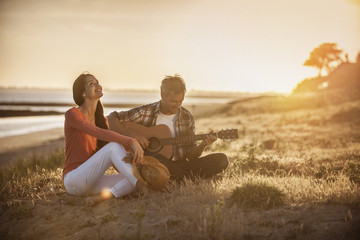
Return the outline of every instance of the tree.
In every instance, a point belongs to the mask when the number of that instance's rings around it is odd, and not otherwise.
[[[337,44],[335,43],[323,43],[318,46],[319,47],[314,48],[309,57],[304,63],[303,66],[308,66],[315,67],[319,69],[319,77],[321,77],[321,74],[323,70],[327,71],[328,74],[332,69],[333,65],[332,63],[335,63],[341,61],[341,57],[340,55],[342,54],[343,50],[337,49]]]

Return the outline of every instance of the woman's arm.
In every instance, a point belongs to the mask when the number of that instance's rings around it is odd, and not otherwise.
[[[137,134],[133,131],[123,125],[123,121],[122,123],[117,116],[118,115],[117,112],[112,112],[108,117],[109,127],[111,130],[123,135],[131,137],[137,140],[143,149],[145,149],[147,148],[149,143],[146,137]]]
[[[79,130],[80,131],[104,141],[111,142],[116,142],[123,145],[128,148],[131,149],[132,144],[136,141],[135,139],[119,134],[110,130],[100,128],[90,123],[83,118],[80,112],[79,113],[74,111],[69,111],[65,113],[65,118],[67,122],[71,127]]]

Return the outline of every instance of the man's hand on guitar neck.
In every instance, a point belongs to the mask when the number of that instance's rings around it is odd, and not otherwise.
[[[205,139],[201,142],[200,146],[202,146],[204,148],[209,145],[216,141],[217,139],[216,135],[212,134],[208,134],[210,135],[207,135]],[[213,131],[209,132],[211,133],[215,132]]]
[[[193,147],[190,151],[188,156],[190,159],[197,158],[201,156],[203,152],[206,147],[207,146],[211,144],[218,139],[217,138],[215,135],[211,134],[207,136],[206,137],[199,145]],[[213,131],[210,132],[213,133]]]
[[[208,146],[217,140],[217,137],[215,135],[211,134],[207,136],[206,137],[199,145],[195,146],[190,150],[189,154],[189,158],[196,158],[200,157],[202,153],[205,149]],[[209,132],[211,133],[215,132],[213,131]]]

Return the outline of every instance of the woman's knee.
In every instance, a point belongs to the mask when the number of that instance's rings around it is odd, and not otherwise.
[[[115,142],[111,142],[106,145],[107,146],[108,146],[112,152],[114,152],[118,154],[120,153],[125,154],[126,154],[126,150],[124,148],[121,144]]]
[[[83,196],[87,194],[88,191],[89,193],[90,187],[86,180],[77,178],[77,177],[66,176],[64,180],[64,185],[67,192],[68,193],[71,195],[78,196]],[[71,172],[67,174],[67,175],[71,174]]]

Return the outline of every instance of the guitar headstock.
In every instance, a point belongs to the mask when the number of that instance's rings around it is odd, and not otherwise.
[[[221,139],[226,139],[230,140],[233,139],[237,139],[239,137],[238,130],[236,129],[229,129],[225,130],[222,130],[217,133],[217,137]]]

